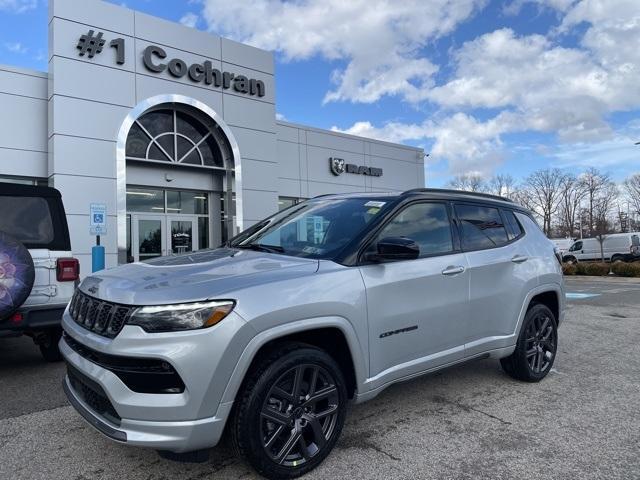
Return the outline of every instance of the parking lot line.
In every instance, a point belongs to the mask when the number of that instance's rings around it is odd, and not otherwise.
[[[599,296],[600,294],[579,293],[577,292],[567,292],[564,296],[568,299],[582,299]]]

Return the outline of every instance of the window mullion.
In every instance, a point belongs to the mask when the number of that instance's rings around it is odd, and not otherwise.
[[[178,161],[179,162],[180,162],[186,158],[194,149],[198,149],[202,164],[204,165],[201,153],[199,151],[199,147],[202,143],[204,141],[211,135],[211,132],[208,132],[201,140],[196,143],[191,140],[194,144],[193,147],[188,150]]]
[[[178,163],[177,152],[177,113],[175,109],[173,111],[173,126],[174,152],[174,162]]]

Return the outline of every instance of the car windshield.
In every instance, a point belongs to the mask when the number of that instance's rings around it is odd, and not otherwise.
[[[389,205],[391,198],[332,198],[311,200],[291,207],[255,225],[231,240],[230,246],[237,248],[246,248],[295,256],[320,259],[331,259],[356,236],[364,230],[367,224]]]

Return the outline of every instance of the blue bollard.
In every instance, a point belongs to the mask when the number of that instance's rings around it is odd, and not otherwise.
[[[97,240],[96,245],[92,247],[92,272],[96,272],[105,269],[105,247],[100,245],[100,236],[97,236],[96,240]]]

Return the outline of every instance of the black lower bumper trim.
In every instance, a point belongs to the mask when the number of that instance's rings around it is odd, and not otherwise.
[[[7,336],[12,333],[19,334],[30,331],[45,330],[51,328],[60,327],[63,314],[66,307],[62,306],[63,307],[36,308],[20,310],[17,312],[22,314],[22,322],[15,324],[7,320],[0,321],[0,331],[4,332]]]
[[[66,377],[63,381],[63,389],[70,403],[83,418],[95,428],[108,437],[116,441],[125,442],[127,441],[127,436],[126,432],[115,429],[95,416],[84,407],[75,397],[68,384]]]

